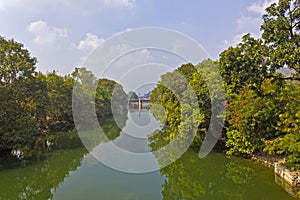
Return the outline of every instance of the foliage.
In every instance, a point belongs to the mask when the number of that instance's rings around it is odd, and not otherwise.
[[[277,129],[285,135],[266,142],[266,148],[263,150],[271,154],[279,154],[279,155],[283,154],[287,155],[287,163],[300,163],[300,102],[299,98],[300,94],[300,85],[288,84],[284,89],[282,94],[282,100],[285,101],[284,110],[285,112],[279,115],[279,119],[277,125]]]
[[[280,131],[286,134],[293,133],[300,133],[300,98],[299,100],[300,92],[300,86],[298,83],[297,85],[293,84],[287,84],[284,88],[281,97],[281,101],[285,102],[284,103],[284,114],[283,112],[280,116],[279,115],[280,119],[277,126]]]
[[[39,75],[40,79],[41,79],[46,82],[47,87],[49,102],[47,113],[48,120],[57,121],[65,121],[71,123],[73,123],[72,114],[72,92],[73,88],[74,80],[71,76],[67,75],[68,76],[60,76],[54,71],[45,75],[44,75],[40,73]]]
[[[24,48],[22,44],[18,43],[13,40],[7,40],[1,37],[0,38],[0,90],[1,94],[0,117],[0,150],[7,150],[30,144],[34,141],[34,135],[38,132],[39,124],[44,116],[44,108],[45,104],[42,103],[40,97],[43,93],[44,87],[35,77],[35,67],[36,59],[30,56],[30,53]]]
[[[155,105],[161,105],[155,107],[153,106],[150,108],[156,118],[160,120],[167,127],[169,134],[165,135],[164,139],[167,143],[171,141],[177,136],[182,137],[182,142],[189,138],[189,131],[193,128],[192,124],[187,121],[183,122],[186,116],[192,117],[192,107],[188,94],[188,80],[187,82],[188,74],[191,78],[191,74],[188,72],[197,70],[190,64],[187,65],[183,65],[179,69],[161,76],[161,80],[156,88],[152,92],[150,96],[150,102]],[[164,107],[165,112],[161,112],[161,107]],[[182,132],[179,132],[183,130],[188,134],[186,135]],[[182,94],[185,92],[185,95]]]
[[[19,103],[14,100],[14,91],[10,87],[6,87],[0,86],[0,90],[1,94],[0,98],[1,102],[0,109],[0,150],[9,150],[14,148],[18,148],[22,146],[25,146],[34,142],[33,139],[38,130],[38,125],[36,121],[24,110]]]
[[[116,113],[119,117],[127,114],[127,96],[120,85],[113,81],[105,79],[96,80],[93,74],[84,68],[76,68],[72,74],[63,76],[58,75],[55,71],[45,74],[35,72],[36,59],[30,56],[29,51],[23,47],[23,45],[12,40],[7,40],[1,37],[0,38],[0,98],[1,102],[0,107],[0,150],[8,153],[13,149],[30,149],[36,142],[38,137],[43,133],[47,133],[52,130],[69,130],[74,128],[72,108],[72,102],[73,84],[84,86],[76,89],[81,89],[77,97],[82,100],[96,95],[96,103],[93,104],[96,108],[99,117],[105,117],[112,114],[111,107],[114,107]],[[98,83],[97,90],[92,90],[88,83],[94,83]],[[113,95],[115,100],[115,106],[111,106]],[[81,114],[85,116],[86,112]]]
[[[263,147],[263,141],[266,139],[272,139],[283,133],[276,129],[279,116],[282,112],[280,97],[282,86],[273,80],[269,79],[262,82],[262,92],[258,95],[255,90],[251,90],[249,86],[245,86],[242,92],[234,96],[228,104],[228,108],[227,115],[228,121],[231,126],[227,128],[227,139],[226,146],[230,148],[228,152],[229,154],[236,153],[242,153],[251,154]]]
[[[114,81],[106,79],[99,79],[98,82],[96,90],[95,102],[96,106],[96,113],[98,118],[102,118],[109,115],[116,114],[120,112],[126,112],[127,114],[127,95],[124,91],[121,85],[117,83]]]
[[[273,140],[269,141],[266,142],[266,146],[265,151],[271,154],[279,154],[277,155],[286,154],[287,156],[287,163],[299,163],[300,161],[300,134],[298,133],[295,134],[291,133],[292,134],[288,134],[283,137],[277,138]]]
[[[273,4],[265,10],[268,12],[263,17],[264,22],[261,27],[262,32],[262,37],[267,45],[269,46],[270,52],[269,56],[270,60],[270,69],[274,71],[285,66],[295,71],[294,77],[299,78],[300,68],[299,69],[300,63],[300,4],[299,0],[279,0],[278,4]]]
[[[253,144],[254,142],[259,143],[259,141],[252,141],[251,137],[242,133],[237,130],[230,130],[226,132],[228,138],[226,142],[226,147],[227,147],[231,148],[226,152],[228,155],[231,155],[235,153],[246,154],[252,154],[255,150],[255,144]]]
[[[163,130],[159,131],[150,138],[152,149],[158,149],[178,137],[183,144],[192,139],[195,147],[199,147],[209,127],[212,113],[220,109],[224,102],[220,86],[225,85],[227,99],[226,145],[228,149],[228,154],[252,154],[263,150],[269,153],[286,155],[288,163],[300,163],[300,91],[298,83],[300,79],[300,0],[280,0],[266,9],[266,13],[263,17],[262,32],[262,38],[255,39],[247,33],[243,38],[241,43],[222,52],[218,61],[206,60],[196,66],[185,64],[173,71],[162,75],[157,87],[153,90],[150,96],[151,105],[150,109],[154,116],[164,125]],[[127,98],[138,98],[134,91],[126,95],[121,85],[112,80],[104,79],[98,80],[92,72],[84,68],[76,68],[72,74],[60,77],[55,71],[45,74],[35,72],[36,59],[20,43],[0,37],[0,150],[9,152],[13,149],[28,147],[36,141],[36,136],[48,129],[50,123],[67,122],[73,125],[72,103],[76,113],[84,122],[96,118],[100,119],[114,114],[117,125],[124,124],[122,120],[118,122],[118,118],[123,119],[127,112]],[[276,72],[284,68],[293,69],[293,74],[290,78]],[[217,79],[217,70],[213,70],[216,64],[223,78],[223,83]],[[93,128],[93,125],[85,124],[87,128]],[[76,95],[71,96],[74,90]],[[218,114],[223,115],[220,110]],[[225,116],[216,116],[222,118]]]
[[[268,74],[267,63],[268,49],[261,39],[255,39],[250,36],[250,34],[246,34],[243,38],[242,42],[238,44],[235,48],[231,47],[221,53],[218,64],[219,70],[225,83],[226,88],[228,96],[239,93],[243,88],[244,86],[249,85],[259,91],[262,82]]]
[[[236,153],[251,154],[264,148],[264,151],[275,154],[284,154],[288,156],[287,161],[291,163],[295,163],[299,162],[299,113],[299,86],[294,84],[298,82],[286,82],[286,80],[299,80],[300,36],[300,4],[299,0],[280,0],[266,9],[266,13],[263,17],[263,23],[261,27],[262,33],[262,39],[253,39],[249,35],[245,35],[242,42],[235,47],[231,47],[220,54],[219,67],[225,81],[227,92],[227,104],[228,108],[227,117],[228,122],[226,147],[229,147],[229,154]],[[284,68],[292,69],[294,73],[290,78],[275,72]]]
[[[29,78],[33,77],[35,70],[36,58],[31,57],[29,51],[25,49],[23,45],[13,40],[6,40],[5,38],[1,37],[0,38],[0,44],[1,49],[0,54],[0,67],[1,65],[0,72],[0,80],[2,84],[6,85],[18,82],[22,82]]]
[[[158,138],[163,137],[166,142],[170,142],[175,136],[185,133],[192,134],[193,129],[197,129],[193,144],[194,147],[199,147],[209,126],[212,109],[211,107],[212,103],[218,105],[219,92],[220,88],[216,88],[221,85],[216,78],[217,73],[214,69],[215,62],[211,60],[206,60],[196,66],[189,64],[182,65],[182,66],[172,72],[167,73],[161,76],[161,80],[157,86],[152,92],[150,96],[151,110],[156,118],[160,120],[165,126],[164,130],[159,134],[154,135],[161,135],[151,138],[153,142],[151,147],[155,149],[163,144]],[[181,141],[185,142],[185,137],[183,136]],[[209,83],[210,88],[207,87]]]

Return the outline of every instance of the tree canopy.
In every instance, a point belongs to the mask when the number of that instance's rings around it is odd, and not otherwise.
[[[287,67],[295,72],[293,76],[294,79],[300,80],[300,39],[300,0],[279,0],[278,4],[274,3],[266,9],[267,14],[263,15],[263,23],[261,27],[262,33],[262,38],[268,46],[270,50],[269,57],[269,65],[271,70],[279,69],[283,67]]]
[[[220,108],[212,105],[226,103],[226,125],[223,129],[222,141],[228,154],[236,154],[251,155],[265,152],[275,155],[286,155],[288,163],[300,164],[300,83],[300,0],[280,0],[266,9],[266,13],[262,18],[263,22],[261,26],[262,36],[258,38],[254,38],[249,34],[244,35],[240,43],[221,52],[218,61],[206,60],[195,66],[189,63],[184,64],[174,71],[164,74],[150,96],[151,105],[150,109],[154,116],[164,124],[163,130],[153,135],[150,139],[150,146],[154,149],[160,148],[177,137],[181,139],[183,144],[193,139],[193,147],[199,147],[208,132],[213,111]],[[135,99],[139,97],[132,91],[127,95],[120,84],[112,80],[104,79],[97,79],[93,73],[85,68],[77,68],[70,74],[62,76],[55,71],[44,74],[36,71],[37,59],[31,56],[29,51],[20,43],[0,37],[0,150],[9,152],[14,149],[27,147],[34,143],[37,137],[47,134],[52,131],[74,129],[74,122],[72,110],[72,100],[77,100],[78,106],[84,106],[85,99],[92,106],[80,113],[84,118],[94,117],[92,111],[96,110],[97,119],[116,114],[115,121],[120,116],[126,116],[128,99]],[[226,102],[219,102],[219,85],[224,85],[226,90]],[[286,76],[278,71],[288,69],[292,72],[292,76]],[[223,81],[216,79],[218,70],[211,70],[216,65],[222,77]],[[77,93],[72,96],[75,84]]]
[[[230,47],[222,52],[216,64],[223,79],[223,83],[226,89],[226,125],[224,129],[225,133],[222,139],[225,143],[225,147],[228,154],[237,154],[250,155],[267,152],[267,153],[285,155],[288,163],[300,163],[300,137],[299,126],[300,116],[299,87],[300,73],[299,69],[300,49],[300,0],[280,0],[266,9],[266,14],[262,16],[263,22],[261,26],[262,36],[256,39],[247,34],[243,37],[241,42],[234,47]],[[151,146],[155,149],[166,144],[157,138],[161,137],[169,143],[182,125],[181,118],[184,106],[178,100],[187,97],[182,79],[176,78],[176,72],[181,74],[196,93],[200,111],[195,119],[199,120],[198,135],[194,141],[195,146],[199,146],[208,129],[211,114],[212,92],[216,84],[208,90],[207,80],[217,81],[213,77],[204,79],[197,71],[207,64],[212,66],[213,62],[208,60],[194,67],[190,64],[183,65],[174,71],[161,76],[161,80],[150,96],[151,103],[160,105],[152,110],[155,116],[164,123],[167,131],[154,135]],[[180,94],[176,94],[168,88],[169,84],[177,87]],[[290,77],[279,72],[288,69],[293,73]],[[194,117],[192,113],[188,114]]]
[[[36,65],[37,59],[31,56],[28,50],[21,44],[13,40],[7,40],[0,36],[0,98],[1,102],[0,107],[0,150],[9,152],[14,149],[30,148],[38,138],[50,132],[57,132],[66,131],[74,129],[74,125],[72,109],[72,96],[74,84],[79,81],[95,81],[97,88],[93,93],[95,97],[95,105],[98,117],[101,118],[112,115],[112,105],[113,94],[116,101],[115,111],[122,116],[127,112],[127,95],[119,84],[114,81],[106,79],[101,79],[97,80],[93,74],[84,68],[77,68],[70,74],[62,76],[58,75],[56,71],[48,72],[44,74],[40,72],[36,72]],[[83,88],[81,95],[86,95],[90,92],[89,88]]]

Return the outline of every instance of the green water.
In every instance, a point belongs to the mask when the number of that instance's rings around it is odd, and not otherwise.
[[[198,152],[189,149],[180,159],[168,166],[158,171],[141,174],[133,174],[121,172],[110,168],[100,163],[90,155],[84,147],[79,145],[74,138],[70,139],[67,136],[62,139],[54,139],[55,144],[51,149],[43,153],[37,160],[25,162],[21,161],[5,161],[1,160],[0,167],[0,199],[6,200],[25,199],[56,199],[60,200],[91,199],[106,199],[110,200],[127,199],[140,199],[144,200],[167,199],[239,199],[247,200],[258,199],[284,200],[293,199],[285,190],[275,183],[275,179],[272,169],[263,166],[252,161],[240,158],[228,158],[222,153],[213,152],[203,159],[199,159]],[[120,128],[116,128],[112,120],[108,120],[102,123],[106,130],[110,130],[114,140],[120,140],[121,135],[117,136],[116,132],[120,132]],[[134,112],[131,113],[132,116],[138,116],[144,123],[152,117],[145,111],[138,114]],[[128,127],[128,122],[124,128]],[[143,119],[143,115],[147,116]]]

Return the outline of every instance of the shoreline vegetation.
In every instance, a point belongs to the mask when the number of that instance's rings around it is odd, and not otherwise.
[[[226,116],[217,116],[226,120],[219,143],[223,145],[223,150],[228,156],[236,155],[250,158],[270,166],[274,166],[277,173],[287,180],[285,174],[300,173],[300,31],[300,6],[298,1],[279,0],[278,4],[273,4],[266,9],[261,28],[262,34],[261,38],[254,38],[248,33],[236,47],[230,47],[222,52],[218,60],[205,60],[197,65],[188,63],[171,72],[162,75],[160,81],[150,95],[151,104],[150,109],[154,116],[164,124],[163,129],[150,138],[150,147],[154,150],[162,147],[174,139],[177,134],[183,143],[188,140],[195,127],[197,131],[191,148],[200,148],[210,124],[211,104],[218,100],[218,94],[213,92],[218,90],[220,85],[224,86],[226,93],[226,101],[222,102],[226,107]],[[128,95],[124,91],[121,85],[112,80],[104,79],[97,80],[93,73],[84,68],[77,68],[70,74],[62,76],[55,71],[44,74],[36,71],[37,59],[31,56],[29,51],[21,44],[13,40],[8,40],[0,36],[0,107],[0,148],[1,154],[10,154],[14,151],[22,149],[29,149],[40,142],[40,138],[46,136],[51,137],[56,132],[75,130],[72,112],[72,94],[74,85],[80,85],[82,96],[75,96],[80,103],[86,97],[94,96],[96,114],[99,119],[112,115],[112,95],[116,95],[119,113],[127,114]],[[189,100],[190,88],[196,94],[199,111],[194,108],[194,102]],[[213,83],[218,72],[223,77],[223,83],[215,84],[209,89],[207,83]],[[84,87],[84,83],[92,80],[96,88],[95,94]],[[180,95],[180,100],[170,88],[164,87],[170,82]],[[189,120],[183,121],[181,116],[188,116]],[[209,70],[216,67],[219,72]],[[188,90],[186,82],[190,86]],[[115,94],[115,88],[119,88]],[[203,74],[207,75],[204,80]],[[298,181],[295,185],[299,186]]]
[[[188,141],[193,129],[191,125],[198,124],[196,136],[192,146],[199,149],[209,128],[212,105],[225,103],[226,109],[226,115],[217,117],[225,119],[225,123],[220,141],[224,143],[224,150],[228,156],[235,155],[250,158],[257,156],[256,160],[260,160],[267,164],[275,166],[275,172],[290,182],[288,176],[293,173],[300,175],[300,52],[300,6],[298,1],[279,0],[277,4],[273,4],[266,9],[266,14],[262,17],[263,21],[261,28],[262,34],[260,38],[255,38],[248,34],[244,35],[241,42],[234,47],[230,47],[222,52],[217,61],[205,60],[196,65],[189,63],[181,66],[175,70],[162,75],[157,87],[153,90],[150,96],[150,101],[154,106],[151,110],[156,118],[165,124],[164,131],[152,138],[152,146],[157,149],[172,141],[176,135],[183,141]],[[199,110],[197,114],[192,104],[189,89],[185,82],[189,83],[198,100]],[[226,91],[226,101],[217,102],[220,98],[218,92],[222,84]],[[217,72],[209,69],[217,68],[223,80],[221,84],[216,83]],[[274,164],[279,157],[285,158],[283,164]],[[189,116],[189,120],[184,120],[184,116]],[[295,186],[300,179],[296,178]],[[170,82],[173,87],[168,87]],[[163,107],[166,112],[161,112]],[[264,159],[261,155],[266,155]]]

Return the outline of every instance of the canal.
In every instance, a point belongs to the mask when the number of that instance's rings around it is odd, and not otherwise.
[[[14,159],[8,162],[0,161],[0,199],[6,200],[25,199],[36,199],[79,200],[86,199],[123,200],[140,199],[144,200],[167,199],[223,199],[239,199],[243,200],[262,199],[284,200],[293,199],[286,191],[276,184],[272,169],[266,167],[253,161],[241,158],[227,158],[223,152],[213,152],[203,159],[199,159],[198,152],[191,149],[187,150],[180,158],[170,165],[159,170],[146,173],[128,173],[120,171],[100,162],[91,155],[80,142],[81,141],[73,132],[54,136],[45,149],[32,149],[35,159]],[[122,149],[133,152],[152,152],[147,139],[155,130],[160,129],[160,125],[146,109],[130,109],[123,128],[118,127],[114,119],[107,119],[99,123],[111,140],[110,142]],[[97,148],[101,150],[101,147],[109,144],[98,143]],[[142,127],[147,127],[147,131],[142,131]]]

